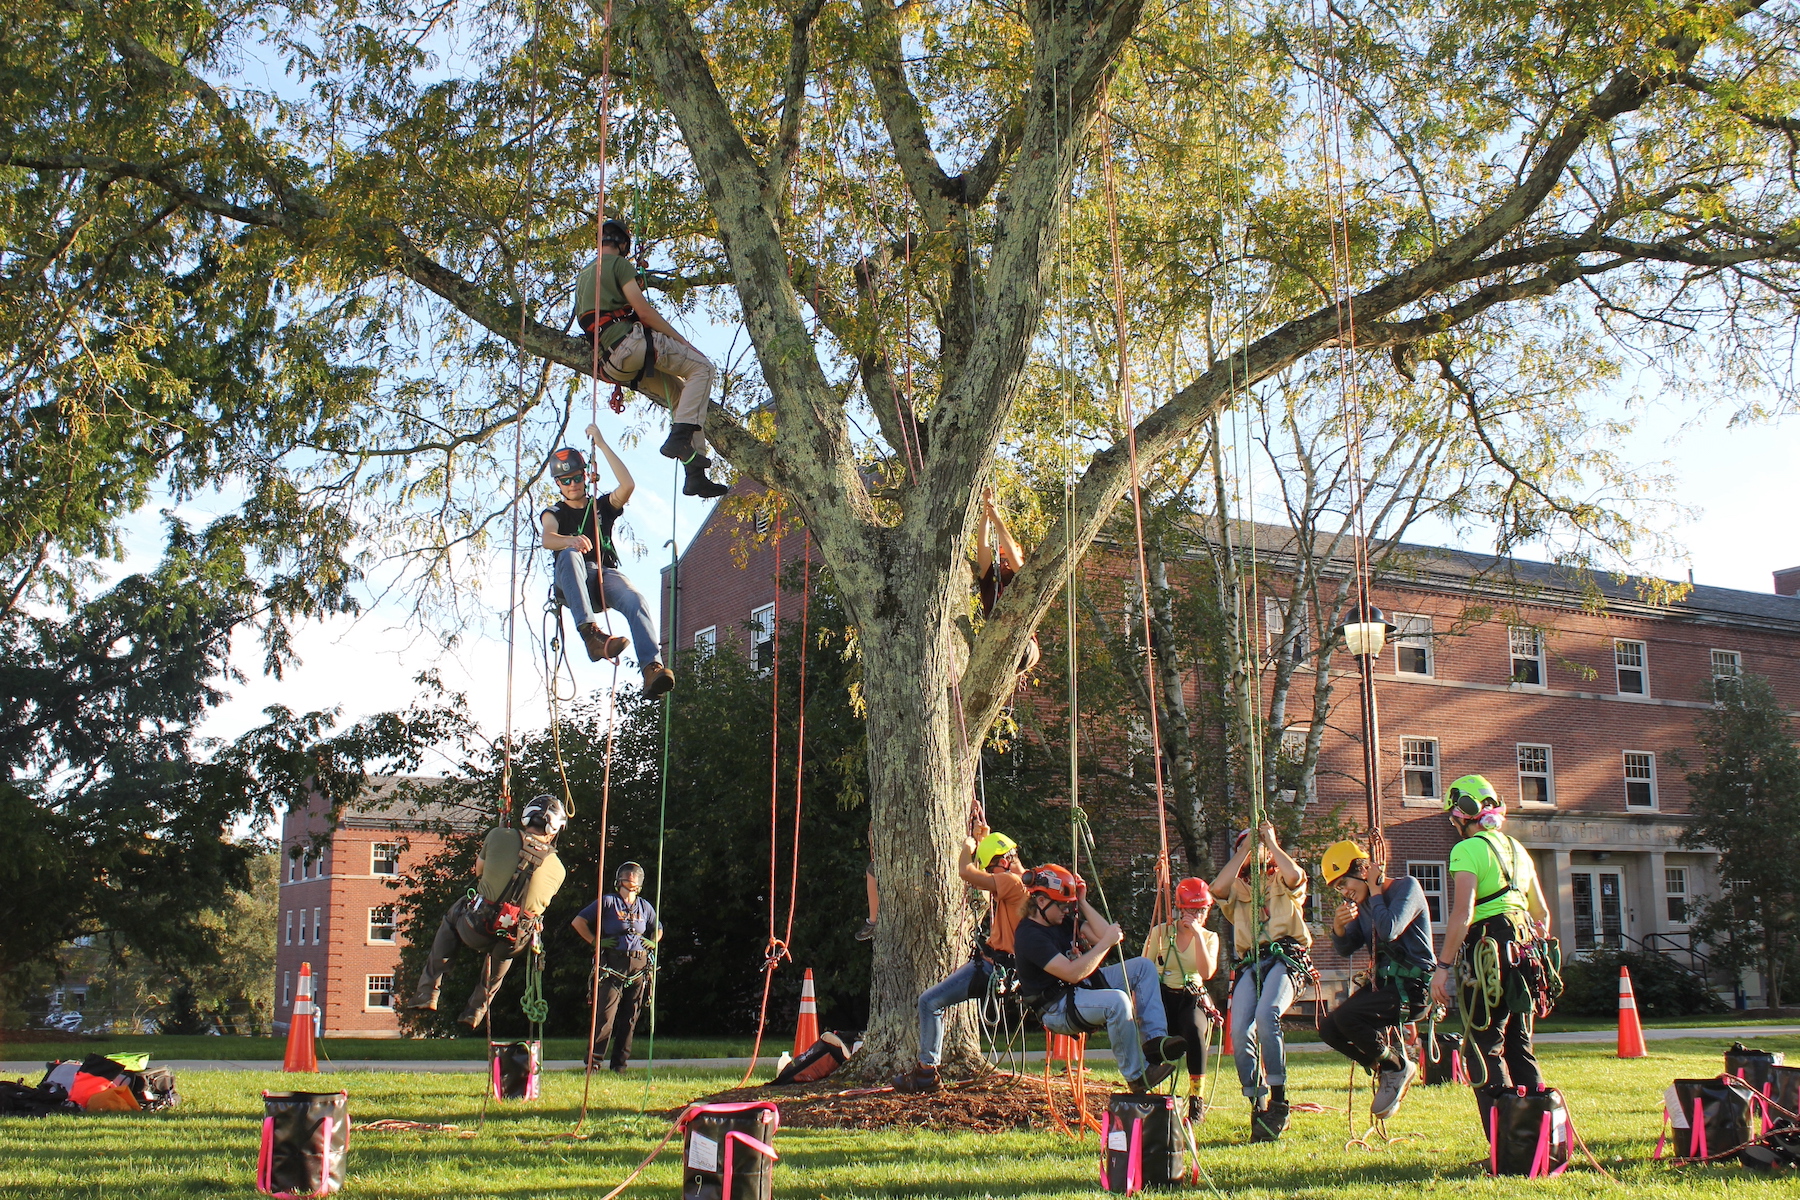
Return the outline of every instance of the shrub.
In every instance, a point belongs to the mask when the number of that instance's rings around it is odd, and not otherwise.
[[[1617,1013],[1619,967],[1627,967],[1630,972],[1637,1009],[1641,1017],[1675,1017],[1726,1011],[1727,1007],[1707,984],[1666,956],[1652,953],[1598,950],[1583,959],[1564,962],[1565,991],[1556,1011],[1563,1015],[1608,1016]]]

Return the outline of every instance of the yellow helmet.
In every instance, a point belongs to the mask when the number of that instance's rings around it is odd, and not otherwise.
[[[1328,886],[1347,873],[1356,860],[1369,858],[1368,852],[1353,840],[1345,840],[1334,844],[1325,851],[1321,860],[1321,871],[1324,881]]]
[[[975,851],[975,856],[978,866],[984,870],[988,870],[996,859],[1017,849],[1017,842],[1002,833],[991,832],[982,838]]]

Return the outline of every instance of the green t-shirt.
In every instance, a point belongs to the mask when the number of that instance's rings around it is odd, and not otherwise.
[[[523,843],[520,831],[497,826],[486,835],[482,849],[483,868],[477,891],[485,900],[494,901],[501,895],[517,867]],[[530,880],[520,904],[522,911],[531,916],[541,916],[565,879],[566,869],[552,850],[542,861]]]
[[[1450,852],[1448,867],[1451,874],[1470,873],[1476,877],[1476,899],[1488,896],[1506,887],[1509,877],[1513,889],[1476,906],[1472,920],[1478,921],[1514,910],[1527,911],[1530,889],[1536,877],[1530,854],[1518,841],[1497,830],[1487,830],[1457,842]]]
[[[619,254],[606,254],[599,261],[599,296],[596,304],[595,291],[596,265],[591,263],[583,269],[578,278],[576,313],[578,317],[591,312],[610,313],[629,306],[623,290],[625,284],[637,281],[637,270],[631,259]],[[613,322],[602,334],[602,342],[609,349],[629,333],[630,323]]]

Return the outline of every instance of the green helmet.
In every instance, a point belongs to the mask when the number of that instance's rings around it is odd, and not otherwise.
[[[1505,805],[1489,781],[1482,775],[1472,774],[1461,777],[1450,784],[1444,799],[1443,812],[1453,812],[1465,819],[1474,819],[1491,812],[1505,813]]]
[[[1018,849],[1014,840],[1003,834],[995,832],[991,832],[982,838],[976,848],[975,855],[978,866],[986,871],[995,860]]]

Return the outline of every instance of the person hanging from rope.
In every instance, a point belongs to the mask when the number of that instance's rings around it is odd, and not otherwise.
[[[1251,1101],[1251,1141],[1276,1141],[1287,1128],[1290,1108],[1286,1093],[1286,1062],[1281,1020],[1302,986],[1317,979],[1310,960],[1311,934],[1304,917],[1308,877],[1280,845],[1274,825],[1265,819],[1257,830],[1245,830],[1238,835],[1233,855],[1210,887],[1226,918],[1232,923],[1237,966],[1229,1013],[1237,1070],[1243,1094]],[[1262,867],[1262,878],[1253,882],[1250,876],[1252,858]]]
[[[919,998],[919,1067],[895,1078],[894,1086],[899,1092],[915,1093],[939,1091],[939,1073],[944,1037],[944,1012],[957,1004],[985,998],[996,972],[1010,972],[1014,965],[1015,932],[1026,911],[1028,898],[1015,842],[1004,834],[992,832],[984,823],[976,823],[973,836],[966,838],[958,864],[959,876],[970,886],[993,894],[990,927],[987,937],[976,942],[971,959],[944,981],[928,990]]]
[[[1430,1007],[1429,984],[1435,958],[1428,905],[1421,885],[1409,875],[1390,879],[1386,873],[1387,848],[1384,835],[1376,829],[1367,850],[1349,839],[1328,847],[1321,860],[1321,877],[1341,898],[1332,920],[1332,944],[1347,959],[1365,946],[1372,951],[1373,969],[1366,983],[1330,1010],[1319,1025],[1322,1040],[1376,1077],[1370,1115],[1381,1121],[1393,1116],[1418,1070],[1404,1050],[1403,1026],[1421,1019]]]
[[[1029,894],[1027,915],[1014,932],[1014,951],[1023,1002],[1034,1011],[1047,1031],[1073,1037],[1106,1030],[1117,1065],[1131,1092],[1143,1095],[1166,1080],[1188,1047],[1183,1037],[1169,1036],[1156,967],[1148,958],[1136,957],[1120,965],[1102,966],[1109,951],[1124,940],[1123,928],[1104,919],[1085,899],[1086,885],[1069,869],[1054,863],[1025,872],[1022,878]]]
[[[483,955],[481,975],[458,1021],[473,1030],[481,1024],[513,961],[532,949],[542,926],[542,915],[565,880],[566,871],[555,850],[555,840],[567,822],[567,811],[561,799],[543,794],[525,804],[519,831],[502,825],[488,831],[474,866],[477,883],[445,913],[408,1008],[436,1012],[443,974],[459,943]]]
[[[631,633],[642,674],[644,695],[654,698],[673,689],[675,676],[661,662],[661,651],[649,605],[623,572],[613,538],[614,526],[636,489],[632,474],[592,423],[586,431],[614,473],[618,485],[607,495],[589,495],[586,460],[579,450],[566,447],[552,453],[549,470],[561,494],[558,504],[541,511],[542,544],[553,553],[557,591],[572,613],[591,662],[617,658],[627,645],[625,637],[606,635],[597,615],[608,607],[622,614]]]
[[[683,494],[709,499],[725,495],[730,488],[707,477],[712,460],[705,455],[704,423],[715,373],[714,365],[664,319],[644,295],[630,254],[631,236],[627,223],[610,217],[601,224],[600,258],[582,269],[577,282],[576,316],[584,335],[597,342],[600,372],[609,380],[660,399],[671,409],[672,425],[659,453],[682,462],[686,475]]]
[[[982,489],[982,510],[977,537],[977,555],[975,564],[976,586],[981,612],[984,618],[989,617],[1007,587],[1024,564],[1023,552],[1011,534],[995,501],[992,486]],[[1019,662],[1017,671],[1027,675],[1041,660],[1041,649],[1034,632]],[[994,532],[990,542],[990,525]]]
[[[595,1055],[611,1041],[610,1066],[614,1072],[623,1072],[628,1065],[636,1024],[654,966],[654,954],[664,932],[654,907],[640,896],[647,872],[639,863],[627,861],[615,871],[614,891],[587,905],[571,922],[572,929],[591,946],[598,935],[601,954],[599,989],[595,1001],[598,1013]]]
[[[1219,961],[1219,935],[1204,927],[1213,905],[1211,890],[1203,879],[1185,878],[1175,888],[1175,920],[1154,925],[1146,937],[1143,955],[1158,966],[1162,1001],[1169,1024],[1175,1035],[1185,1040],[1189,1077],[1188,1120],[1197,1122],[1204,1116],[1203,1094],[1213,1027],[1221,1018],[1203,984],[1216,973]]]
[[[1432,996],[1439,1004],[1458,1006],[1470,1050],[1466,1056],[1485,1137],[1497,1094],[1513,1087],[1540,1092],[1545,1085],[1533,1048],[1533,1018],[1546,1012],[1561,990],[1559,954],[1550,935],[1550,914],[1530,854],[1520,842],[1501,831],[1506,807],[1489,781],[1481,775],[1466,775],[1451,783],[1443,805],[1457,838],[1447,862],[1454,885],[1440,957],[1431,981]]]

